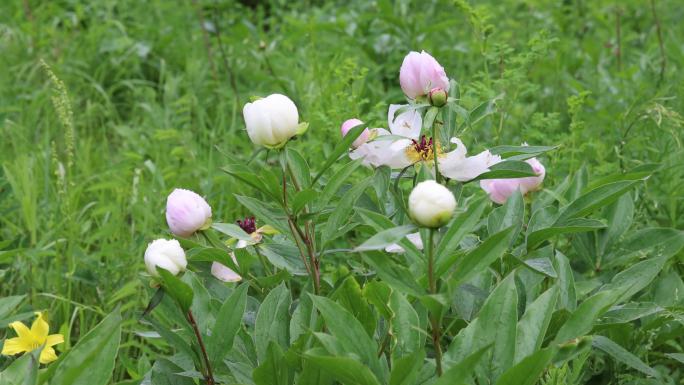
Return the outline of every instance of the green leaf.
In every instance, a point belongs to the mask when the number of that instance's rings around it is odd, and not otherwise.
[[[529,158],[536,156],[549,151],[555,150],[559,146],[517,146],[504,145],[500,146],[497,146],[489,149],[490,152],[495,155],[499,155],[503,158],[509,158],[515,156],[523,155]]]
[[[460,242],[467,234],[473,231],[478,223],[481,216],[488,204],[488,199],[481,199],[470,204],[466,212],[462,213],[457,216],[446,226],[447,230],[442,236],[439,243],[436,248],[436,271],[446,271],[447,269],[443,265],[447,259],[447,255],[452,255],[458,248]]]
[[[329,331],[339,342],[346,352],[355,353],[361,358],[361,362],[371,368],[372,372],[384,379],[377,356],[377,345],[368,335],[360,322],[350,313],[340,305],[325,297],[312,296],[314,304],[321,314]]]
[[[457,380],[456,384],[467,384],[477,368],[481,361],[489,351],[493,345],[487,345],[474,352],[456,364],[449,367],[443,374],[433,385],[454,385]]]
[[[38,379],[39,359],[42,349],[38,349],[31,352],[27,353],[15,360],[6,368],[0,373],[0,384],[5,385],[36,385]]]
[[[602,222],[594,219],[576,218],[565,221],[564,225],[550,227],[535,231],[527,236],[527,249],[530,250],[546,240],[561,234],[567,234],[591,231],[604,228],[607,226]]]
[[[232,349],[235,336],[240,328],[247,301],[247,290],[249,285],[245,283],[237,287],[222,305],[216,317],[215,323],[212,329],[211,338],[208,338],[206,342],[208,355],[215,367],[219,363],[223,362],[227,353]]]
[[[164,269],[157,267],[157,271],[160,275],[162,282],[162,286],[167,294],[169,294],[178,304],[184,313],[187,313],[191,306],[193,301],[193,291],[191,287],[180,279]]]
[[[246,233],[243,229],[236,225],[231,223],[212,223],[211,227],[215,230],[236,239],[243,240],[251,243],[253,240],[250,235]]]
[[[514,235],[512,237],[512,241],[514,241],[522,227],[525,215],[525,205],[523,196],[519,189],[518,189],[507,199],[504,205],[493,210],[488,217],[487,225],[488,233],[493,234],[501,231],[509,227],[513,226]]]
[[[348,276],[339,286],[335,292],[329,297],[339,303],[345,308],[361,323],[368,334],[370,338],[373,336],[377,322],[366,300],[363,296],[362,291],[356,279],[352,276]]]
[[[513,364],[515,354],[518,296],[514,278],[515,274],[511,273],[500,283],[488,298],[478,316],[478,327],[475,333],[475,343],[472,349],[478,349],[493,343],[492,356],[487,371],[491,380],[495,380],[507,369]]]
[[[623,181],[611,183],[598,187],[580,196],[562,209],[559,216],[556,220],[554,226],[563,226],[571,219],[585,216],[595,210],[611,203],[641,182],[641,180],[635,181]]]
[[[416,384],[416,381],[425,358],[425,351],[421,349],[416,351],[412,354],[406,355],[394,361],[394,364],[391,371],[389,385],[412,385]]]
[[[250,197],[239,195],[235,195],[235,198],[250,212],[265,223],[270,225],[277,229],[281,234],[289,234],[290,230],[283,213],[276,213],[266,203]],[[279,200],[282,201],[282,196]]]
[[[319,192],[312,189],[304,189],[304,190],[297,192],[294,197],[291,205],[293,214],[296,214],[306,207],[306,205],[315,200],[319,196]]]
[[[368,367],[351,358],[345,357],[335,357],[319,355],[309,351],[304,355],[304,359],[329,374],[342,384],[349,385],[380,385],[380,383]]]
[[[343,166],[326,182],[322,192],[319,194],[317,202],[317,210],[321,210],[323,209],[352,174],[362,163],[362,159],[357,159],[349,162]]]
[[[390,307],[390,297],[393,290],[385,282],[379,281],[368,281],[363,288],[363,294],[369,303],[373,304],[379,313],[387,320],[391,320],[394,316],[394,314]]]
[[[456,260],[449,261],[443,265],[442,269],[448,269],[452,262],[454,266],[453,272],[450,278],[450,282],[455,285],[465,282],[473,276],[486,268],[496,260],[500,258],[510,243],[513,235],[514,227],[510,227],[493,235],[467,254]],[[437,270],[436,272],[437,276],[441,276],[445,271]]]
[[[272,199],[278,199],[279,195],[273,189],[268,187],[264,180],[255,172],[248,166],[244,164],[237,163],[233,164],[230,164],[221,168],[221,170],[252,187],[257,191],[263,192]]]
[[[554,341],[556,345],[578,337],[585,335],[591,331],[597,319],[613,305],[619,297],[619,292],[603,290],[597,293],[580,304],[563,325],[556,335]]]
[[[420,320],[418,314],[408,300],[401,293],[394,291],[390,297],[390,306],[395,316],[392,321],[391,325],[393,333],[397,338],[397,343],[395,353],[399,356],[407,355],[419,350],[422,346],[424,342],[424,336],[421,332]]]
[[[258,361],[262,364],[266,357],[268,346],[271,341],[278,343],[283,348],[287,348],[289,344],[289,339],[288,335],[289,327],[289,309],[291,302],[290,293],[285,284],[281,284],[267,294],[256,315],[254,337]]]
[[[253,380],[256,385],[287,385],[292,384],[293,374],[285,361],[282,348],[276,342],[269,342],[265,358],[265,359],[253,372]]]
[[[617,361],[622,363],[651,377],[660,378],[660,373],[655,370],[643,362],[639,358],[608,338],[603,336],[598,335],[592,337],[592,346],[603,351],[611,356]]]
[[[307,162],[297,150],[293,148],[286,148],[288,166],[291,173],[293,174],[298,186],[303,189],[311,185],[311,178],[309,166]]]
[[[534,385],[550,363],[556,352],[556,348],[548,348],[538,351],[533,354],[528,356],[517,364],[513,366],[503,373],[496,383],[496,385]]]
[[[372,178],[367,178],[352,187],[349,191],[347,191],[337,204],[334,210],[327,221],[322,234],[322,244],[324,245],[333,239],[342,235],[340,230],[348,220],[356,202],[371,182]]]
[[[362,254],[363,260],[370,265],[376,272],[380,278],[394,288],[405,293],[417,296],[424,294],[424,290],[417,282],[414,274],[407,268],[396,263],[387,255],[389,253],[371,251]]]
[[[103,385],[108,384],[112,376],[121,336],[121,326],[122,318],[117,310],[106,317],[83,337],[79,339],[77,344],[70,350],[61,356],[59,360],[51,365],[44,378],[49,379],[50,385]]]
[[[559,307],[562,309],[566,309],[570,311],[574,311],[577,303],[575,285],[573,272],[568,258],[559,251],[556,251],[554,261],[554,267],[558,274],[557,284],[559,288]]]
[[[12,313],[16,311],[20,304],[24,299],[27,295],[18,295],[16,296],[11,296],[0,298],[0,319],[8,318]]]
[[[388,229],[396,227],[396,224],[382,214],[361,208],[357,208],[356,212],[362,217],[364,223],[372,227],[379,232]],[[398,243],[405,251],[404,255],[414,263],[423,263],[423,253],[417,249],[415,245],[406,238],[402,238]]]
[[[355,248],[354,251],[362,251],[383,249],[388,246],[399,242],[407,235],[416,231],[416,227],[410,224],[387,229],[379,232]]]
[[[517,178],[535,176],[536,175],[529,164],[523,161],[513,160],[506,160],[489,167],[489,171],[484,173],[469,182],[477,181],[487,179],[496,179]]]
[[[318,173],[311,182],[312,186],[322,175],[326,170],[336,162],[341,155],[349,150],[354,140],[356,140],[366,128],[365,125],[359,125],[348,131],[348,132],[338,143],[334,148],[332,152]]]
[[[615,275],[609,284],[605,285],[601,290],[610,290],[620,293],[616,301],[617,303],[625,301],[644,288],[655,278],[662,269],[667,259],[666,255],[665,257],[651,258],[638,263],[623,271]]]
[[[525,357],[529,356],[540,348],[544,339],[558,296],[558,292],[557,287],[553,287],[541,295],[531,304],[527,308],[523,316],[518,323],[517,328],[516,347],[514,363],[518,363]]]

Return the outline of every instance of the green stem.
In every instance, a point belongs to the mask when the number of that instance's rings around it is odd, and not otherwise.
[[[438,134],[437,125],[437,119],[435,118],[432,124],[433,151],[433,155],[435,175],[435,180],[440,184],[440,177],[438,165],[438,150],[439,146],[437,134]]]
[[[441,376],[443,371],[442,368],[442,351],[440,342],[441,336],[439,314],[430,314],[430,318],[432,333],[432,340],[435,353],[435,359],[437,375]],[[437,294],[437,285],[434,273],[434,235],[435,229],[430,228],[428,235],[428,243],[426,249],[428,264],[428,282],[430,294]]]

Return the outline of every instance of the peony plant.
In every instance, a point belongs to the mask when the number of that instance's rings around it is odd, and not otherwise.
[[[387,128],[371,128],[358,117],[340,123],[340,138],[326,159],[308,159],[291,139],[304,135],[307,124],[300,122],[299,109],[286,95],[275,94],[249,102],[242,109],[248,138],[268,151],[257,152],[248,167],[241,159],[229,158],[223,172],[253,189],[254,195],[235,195],[248,217],[223,223],[205,199],[190,190],[176,189],[167,198],[166,220],[174,240],[159,239],[149,244],[144,258],[155,292],[142,321],[175,348],[175,355],[159,359],[148,376],[152,383],[193,378],[207,384],[231,383],[266,384],[534,384],[549,366],[565,365],[591,348],[593,326],[611,307],[625,303],[649,283],[676,250],[672,249],[591,287],[583,301],[575,289],[571,266],[563,251],[573,242],[604,245],[600,255],[607,255],[624,230],[594,216],[602,209],[629,199],[628,191],[639,183],[639,178],[616,178],[587,187],[583,179],[564,182],[551,191],[542,187],[547,171],[540,160],[553,146],[494,146],[469,156],[464,141],[468,130],[476,130],[473,115],[478,112],[461,104],[458,85],[432,55],[410,51],[400,67],[399,82],[407,102],[387,106]],[[602,269],[602,260],[590,257],[592,268]],[[637,275],[645,267],[651,274]]]

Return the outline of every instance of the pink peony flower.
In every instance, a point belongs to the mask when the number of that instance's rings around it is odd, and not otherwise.
[[[193,191],[182,189],[176,189],[167,197],[166,214],[166,220],[171,232],[177,236],[186,237],[210,224],[212,213],[211,207],[208,204],[202,197]]]
[[[400,71],[400,84],[403,91],[407,97],[414,99],[419,96],[427,95],[433,88],[449,89],[449,80],[443,67],[430,55],[424,51],[420,53],[412,51],[404,59]]]
[[[349,131],[353,128],[359,125],[363,124],[363,122],[357,118],[353,118],[345,121],[341,126],[341,133],[343,137],[346,136]],[[366,128],[354,141],[352,144],[352,148],[357,148],[363,144],[367,142],[370,137],[370,131]]]
[[[489,179],[480,181],[480,186],[489,196],[492,201],[499,204],[504,204],[507,200],[515,191],[519,189],[523,195],[533,191],[539,190],[544,179],[545,175],[545,168],[535,157],[526,161],[530,165],[537,176],[533,177],[502,179]]]

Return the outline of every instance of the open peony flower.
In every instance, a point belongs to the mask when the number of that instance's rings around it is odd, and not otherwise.
[[[449,80],[443,67],[429,54],[424,51],[420,53],[413,51],[404,57],[400,70],[400,84],[403,91],[408,98],[415,99],[420,96],[428,95],[431,90],[435,88],[440,88],[443,90],[449,90]]]
[[[491,166],[501,161],[501,157],[492,154],[486,150],[474,156],[468,157],[466,147],[459,138],[452,138],[451,142],[458,146],[452,151],[445,154],[443,148],[431,138],[421,135],[422,119],[419,113],[412,108],[394,117],[396,112],[405,105],[390,105],[388,116],[389,131],[379,128],[372,131],[371,140],[363,144],[349,154],[352,159],[362,158],[365,165],[369,165],[374,167],[387,166],[394,169],[401,169],[420,162],[424,162],[431,168],[434,163],[434,156],[438,157],[439,171],[444,177],[461,181],[467,181],[475,178],[481,174],[488,171]],[[388,135],[387,139],[381,138]]]
[[[431,151],[431,147],[418,148],[422,123],[422,118],[418,111],[410,108],[395,117],[396,111],[406,106],[391,104],[388,111],[388,121],[389,131],[381,128],[373,129],[371,133],[371,141],[363,144],[349,154],[351,159],[363,158],[363,163],[374,167],[387,166],[394,168],[404,168],[420,160],[421,156],[427,156],[427,152]],[[392,135],[386,139],[381,137]]]
[[[212,211],[206,200],[196,193],[192,191],[183,189],[176,189],[167,197],[166,212],[166,220],[171,232],[175,235],[181,237],[188,237],[198,230],[206,228],[210,225],[211,221]]]
[[[417,249],[422,250],[423,248],[423,243],[419,232],[415,232],[417,233],[412,233],[407,235],[406,237]],[[385,251],[392,253],[401,253],[405,251],[403,247],[398,244],[391,244],[385,248]]]
[[[494,179],[480,180],[480,187],[487,193],[492,201],[499,204],[504,204],[507,200],[516,190],[520,190],[523,195],[536,190],[540,188],[545,176],[545,168],[536,158],[532,158],[525,161],[530,165],[537,176],[532,177],[518,178]]]

